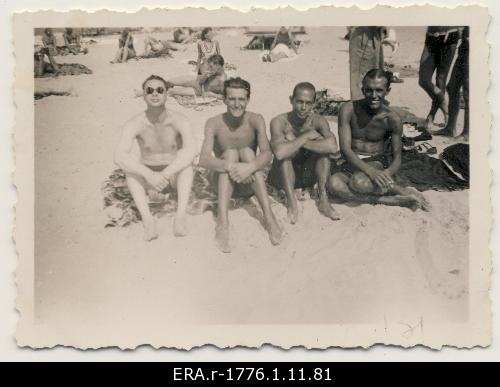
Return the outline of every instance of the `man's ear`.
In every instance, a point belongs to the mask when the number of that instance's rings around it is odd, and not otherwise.
[[[293,104],[293,96],[290,96],[289,99],[291,104]]]

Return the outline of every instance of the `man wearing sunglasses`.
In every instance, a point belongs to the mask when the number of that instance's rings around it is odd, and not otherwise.
[[[159,196],[167,187],[176,188],[178,201],[177,211],[174,221],[174,236],[183,236],[187,235],[186,211],[191,189],[193,177],[192,163],[196,153],[195,139],[191,127],[187,118],[179,113],[166,109],[165,105],[167,97],[167,82],[159,76],[152,75],[143,82],[143,93],[146,106],[146,110],[136,115],[127,122],[115,153],[115,161],[125,172],[129,189],[142,218],[144,229],[144,239],[149,241],[158,237],[156,222],[149,209],[147,194],[151,198]]]
[[[272,244],[279,244],[282,237],[282,232],[271,209],[269,198],[267,192],[263,169],[271,162],[272,156],[270,145],[266,133],[266,128],[263,116],[246,110],[250,97],[250,83],[240,78],[231,78],[224,82],[223,95],[227,111],[209,119],[205,126],[205,136],[201,151],[199,165],[213,171],[213,183],[218,195],[218,209],[216,231],[216,239],[219,249],[223,252],[230,252],[228,211],[230,200],[233,196],[246,197],[256,196],[263,211],[265,226]]]

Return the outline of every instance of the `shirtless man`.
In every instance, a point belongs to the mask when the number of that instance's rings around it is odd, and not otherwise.
[[[57,55],[56,39],[54,34],[52,28],[45,28],[44,33],[42,37],[42,41],[43,47],[39,50],[40,66],[40,73],[42,74],[44,73],[43,68],[45,66],[44,57],[47,56],[54,72],[57,73],[59,72],[59,66],[55,60],[54,56]]]
[[[77,31],[73,30],[73,28],[66,28],[64,34],[63,32],[63,37],[65,45],[72,54],[75,55],[79,54],[81,52],[87,55],[88,51],[87,47],[82,49],[81,44],[81,34]]]
[[[187,45],[177,43],[172,41],[162,40],[156,38],[150,35],[147,35],[144,42],[144,56],[167,54],[171,51],[169,50],[177,51],[179,50],[184,51],[187,49]]]
[[[148,204],[147,195],[157,197],[166,187],[171,186],[177,189],[178,202],[177,211],[174,221],[174,236],[183,236],[187,235],[186,211],[193,179],[192,163],[196,153],[195,139],[189,123],[186,117],[178,113],[165,108],[167,87],[166,80],[153,74],[143,82],[144,99],[147,106],[145,111],[131,118],[126,124],[121,138],[115,153],[115,162],[125,171],[128,187],[142,218],[144,229],[144,239],[149,241],[158,237],[155,218],[151,214]]]
[[[372,69],[364,76],[362,91],[365,99],[346,103],[341,108],[339,114],[339,139],[341,151],[346,162],[341,165],[338,172],[333,174],[328,183],[328,190],[336,197],[346,201],[350,201],[408,207],[414,209],[421,208],[425,210],[429,210],[429,204],[423,195],[416,189],[409,187],[400,187],[394,181],[393,177],[399,169],[401,164],[402,134],[402,122],[398,115],[389,108],[385,102],[385,97],[389,93],[391,74],[379,69]],[[392,151],[391,162],[385,151],[387,138],[391,140]]]
[[[208,58],[207,62],[208,68],[207,72],[197,76],[193,75],[181,76],[167,80],[174,88],[169,91],[169,95],[192,95],[210,97],[214,97],[220,99],[224,99],[223,92],[224,83],[227,77],[224,71],[224,60],[221,55],[215,54]]]
[[[334,220],[338,220],[339,216],[329,203],[326,187],[327,182],[330,177],[330,156],[338,151],[337,142],[325,118],[312,112],[316,96],[316,90],[310,82],[303,82],[296,85],[290,98],[292,108],[291,112],[281,114],[271,120],[271,145],[275,156],[271,171],[268,177],[268,183],[279,189],[284,189],[287,199],[288,218],[291,224],[296,224],[298,217],[298,205],[294,189],[313,187],[317,181],[319,194],[318,209],[324,215]]]
[[[221,251],[230,253],[228,210],[229,202],[234,193],[240,196],[250,196],[255,194],[263,211],[265,226],[272,244],[279,244],[282,237],[282,232],[271,209],[263,173],[263,169],[271,162],[272,154],[266,132],[265,122],[261,115],[246,110],[250,96],[250,83],[240,78],[232,78],[224,82],[224,102],[227,107],[227,112],[211,118],[207,121],[205,128],[205,136],[200,157],[199,165],[214,172],[214,184],[217,188],[218,194],[218,210],[216,230],[216,240]],[[244,191],[250,191],[249,195],[244,195]]]

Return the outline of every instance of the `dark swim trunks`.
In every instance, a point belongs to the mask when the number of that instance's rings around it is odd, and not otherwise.
[[[301,148],[295,156],[291,159],[295,174],[295,188],[309,188],[314,186],[317,181],[315,170],[315,166],[318,159],[318,154],[305,149]],[[280,162],[278,159],[274,158],[267,180],[268,184],[278,189],[283,189],[282,177],[280,167]]]
[[[358,171],[354,166],[350,164],[344,159],[340,159],[336,164],[332,164],[331,169],[331,175],[338,173],[342,173],[350,177],[356,172]],[[380,162],[383,166],[384,170],[388,168],[390,164],[390,160],[388,154],[380,154],[376,155],[362,158],[362,161],[367,162]]]

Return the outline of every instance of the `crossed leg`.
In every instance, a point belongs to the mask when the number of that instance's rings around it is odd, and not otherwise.
[[[338,214],[330,204],[326,187],[328,180],[330,177],[330,160],[328,156],[320,156],[317,160],[315,166],[315,172],[317,177],[319,198],[318,201],[318,209],[320,213],[329,218],[333,220],[338,220],[341,218]]]
[[[281,173],[282,186],[285,191],[286,196],[287,200],[287,217],[291,224],[295,224],[298,219],[298,204],[294,189],[295,185],[295,173],[291,159],[285,159],[280,161],[279,162],[279,169]]]
[[[187,222],[186,211],[190,196],[193,180],[193,169],[191,165],[178,172],[178,173],[175,179],[175,183],[177,191],[177,199],[178,199],[176,215],[174,219],[174,224],[173,228],[175,236],[186,236],[188,232],[187,229]]]

